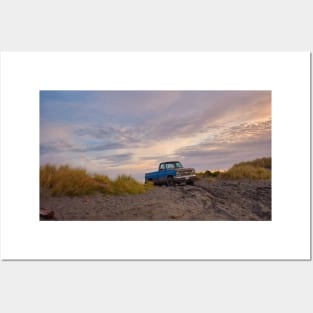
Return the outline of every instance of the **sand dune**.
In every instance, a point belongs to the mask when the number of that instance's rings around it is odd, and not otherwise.
[[[53,210],[54,214],[53,220],[94,221],[172,221],[176,220],[203,221],[249,221],[256,220],[267,221],[271,220],[271,181],[241,181],[219,180],[212,182],[203,179],[196,182],[194,186],[187,185],[171,187],[156,187],[149,191],[143,194],[118,196],[97,194],[93,196],[75,197],[57,197],[45,196],[40,199],[40,207]]]

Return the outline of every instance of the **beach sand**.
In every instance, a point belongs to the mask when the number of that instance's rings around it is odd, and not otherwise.
[[[125,195],[119,196],[98,194],[90,196],[70,197],[53,197],[43,192],[40,200],[40,207],[54,211],[54,216],[51,220],[64,221],[271,221],[271,181],[236,180],[238,181],[224,180],[209,181],[202,179],[195,182],[195,186],[185,185],[172,187],[158,186],[145,193],[137,195]]]

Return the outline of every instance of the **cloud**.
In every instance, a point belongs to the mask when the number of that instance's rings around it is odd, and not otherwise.
[[[75,147],[72,145],[63,141],[51,141],[53,142],[43,143],[45,144],[40,144],[40,153],[42,154],[53,153],[74,152],[72,153],[91,152],[98,152],[103,151],[114,150],[124,148],[126,148],[126,146],[120,143],[112,143],[100,145],[94,145],[82,147]]]
[[[101,152],[111,150],[115,150],[120,149],[128,147],[127,146],[118,142],[113,143],[104,144],[96,145],[88,145],[84,147],[78,148],[73,148],[69,150],[72,152]]]
[[[179,159],[182,160],[183,164],[187,162],[198,170],[225,169],[229,168],[236,163],[244,161],[249,161],[258,158],[271,156],[271,144],[266,140],[262,140],[264,141],[258,142],[240,143],[235,143],[217,147],[216,149],[200,150],[190,150],[180,151]]]
[[[99,156],[92,159],[92,161],[96,161],[97,164],[104,164],[108,166],[113,167],[123,166],[124,163],[128,163],[132,159],[133,155],[133,153],[124,153],[122,154],[114,154],[103,156]]]
[[[218,134],[215,138],[215,142],[236,142],[240,141],[240,142],[244,141],[249,140],[250,137],[255,139],[261,136],[271,135],[271,120],[267,120],[265,121],[246,122],[225,129]]]
[[[74,134],[75,134],[78,136],[85,137],[83,136],[93,137],[99,139],[110,137],[115,130],[113,127],[90,127],[88,126],[83,128],[79,128],[76,130],[74,130]]]
[[[147,120],[143,123],[141,133],[145,135],[146,139],[152,139],[161,140],[171,138],[178,138],[184,136],[190,136],[197,134],[215,130],[229,124],[235,124],[247,122],[253,120],[268,119],[271,115],[271,91],[250,91],[246,92],[238,91],[231,91],[227,92],[217,91],[183,91],[177,101],[178,102],[167,107],[167,111],[161,111],[151,119]]]
[[[60,153],[62,152],[71,150],[73,148],[70,144],[63,140],[59,140],[55,141],[51,141],[47,143],[44,143],[40,144],[40,152],[41,154],[56,153]]]
[[[271,156],[271,120],[258,122],[244,123],[223,129],[213,137],[205,140],[195,145],[190,145],[179,149],[175,151],[176,155],[180,158],[193,159],[200,164],[200,163],[213,164],[219,164],[223,167],[228,167],[237,162],[265,156]]]
[[[140,141],[140,134],[141,134],[138,130],[136,126],[126,126],[118,124],[116,125],[96,126],[86,125],[77,129],[73,131],[73,135],[80,137],[84,137],[85,140],[94,140],[100,142],[104,142],[108,144],[110,143],[129,144],[135,143]]]

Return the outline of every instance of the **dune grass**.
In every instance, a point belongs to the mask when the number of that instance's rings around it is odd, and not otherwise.
[[[130,176],[122,175],[118,176],[115,180],[111,180],[108,176],[95,174],[95,175],[88,174],[86,170],[82,168],[73,168],[68,165],[64,165],[57,167],[54,165],[48,164],[40,168],[40,188],[49,190],[53,196],[76,196],[89,195],[98,192],[105,194],[119,195],[126,194],[137,194],[142,193],[152,188],[152,184],[142,184],[140,183]]]
[[[211,179],[218,178],[221,174],[221,172],[219,171],[211,171],[207,170],[204,172],[197,172],[196,174],[196,178],[198,179],[207,178]]]
[[[259,167],[271,170],[271,164],[272,162],[271,157],[265,157],[263,158],[259,158],[252,161],[241,162],[237,164],[233,165],[236,166],[243,166],[250,165],[254,167]]]
[[[264,180],[271,179],[271,158],[264,158],[260,159],[257,159],[252,161],[244,162],[243,162],[236,164],[230,169],[226,172],[222,174],[222,178],[229,179],[245,179],[260,180]]]
[[[114,193],[117,194],[136,194],[143,193],[147,188],[151,188],[152,185],[150,184],[145,185],[138,182],[133,178],[131,176],[123,175],[119,175],[113,183],[114,187]]]

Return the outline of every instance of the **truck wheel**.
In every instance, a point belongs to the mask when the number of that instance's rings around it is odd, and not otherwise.
[[[175,185],[174,180],[172,176],[168,176],[170,177],[167,177],[167,186],[174,186]]]

